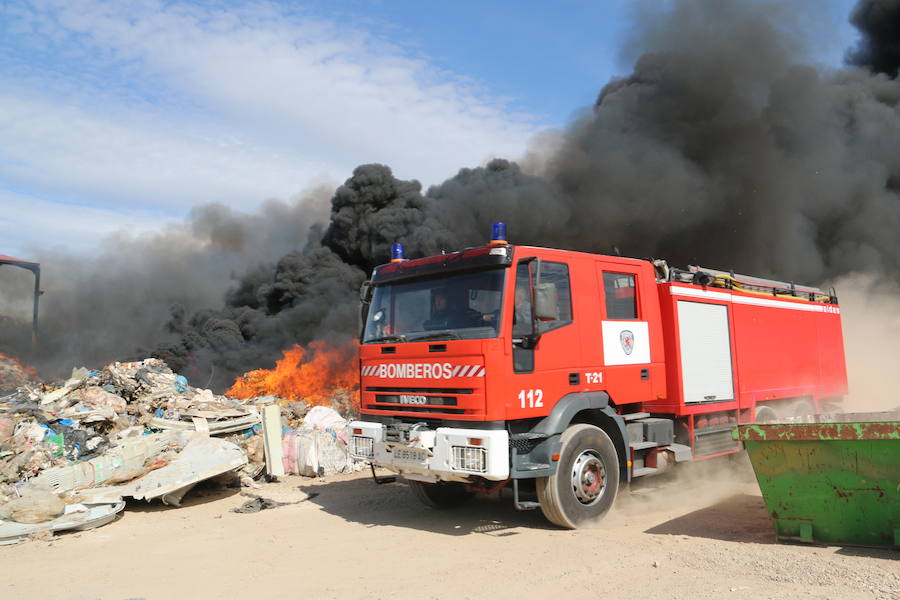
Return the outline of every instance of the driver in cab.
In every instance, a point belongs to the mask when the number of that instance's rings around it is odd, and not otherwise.
[[[453,329],[477,326],[482,323],[483,315],[469,307],[466,297],[466,289],[457,290],[455,294],[447,288],[438,288],[433,291],[431,305],[431,316],[423,324],[425,330]]]

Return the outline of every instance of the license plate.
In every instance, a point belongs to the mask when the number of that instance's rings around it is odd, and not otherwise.
[[[403,447],[395,447],[393,450],[393,455],[395,459],[399,460],[419,462],[425,462],[429,456],[426,450]]]
[[[426,396],[420,395],[399,395],[399,403],[402,404],[418,405],[422,405],[426,404],[427,400]]]

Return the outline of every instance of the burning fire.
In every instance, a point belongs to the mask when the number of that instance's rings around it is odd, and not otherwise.
[[[37,369],[34,367],[23,363],[17,358],[0,353],[0,361],[9,363],[24,372],[32,378],[37,378],[38,374]]]
[[[355,340],[340,346],[334,346],[322,341],[314,341],[306,348],[296,344],[283,352],[283,358],[277,361],[274,370],[260,369],[248,372],[236,379],[234,385],[225,393],[230,396],[243,399],[267,395],[272,395],[292,401],[304,401],[312,405],[329,405],[336,396],[342,393],[349,393],[352,406],[357,409],[359,405],[358,368],[356,353],[357,342]]]
[[[0,392],[10,392],[24,385],[37,381],[38,377],[38,372],[34,367],[24,364],[19,360],[13,357],[0,353]]]

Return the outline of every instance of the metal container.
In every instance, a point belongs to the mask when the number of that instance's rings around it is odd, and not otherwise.
[[[744,444],[755,472],[768,512],[774,523],[778,540],[843,545],[857,545],[883,547],[900,547],[900,412],[820,416],[817,423],[741,424],[733,435]]]

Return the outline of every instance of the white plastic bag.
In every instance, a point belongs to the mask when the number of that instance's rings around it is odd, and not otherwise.
[[[341,429],[345,427],[347,422],[339,413],[330,407],[320,406],[314,406],[309,411],[304,418],[304,426],[313,429]]]

